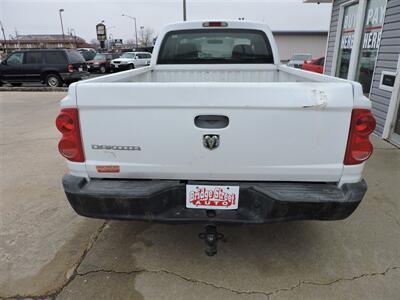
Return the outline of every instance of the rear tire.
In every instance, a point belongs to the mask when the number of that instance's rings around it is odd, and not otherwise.
[[[101,74],[105,74],[107,70],[105,66],[103,65],[101,66],[100,67],[99,71]]]
[[[128,69],[135,69],[135,66],[132,64],[131,63],[128,67]]]
[[[45,82],[47,86],[52,87],[61,87],[63,84],[63,82],[61,78],[56,74],[48,74],[46,77]]]
[[[18,87],[22,86],[22,83],[12,83],[10,84],[14,87]]]

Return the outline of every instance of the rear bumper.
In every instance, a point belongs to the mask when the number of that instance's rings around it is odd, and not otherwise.
[[[111,69],[115,71],[124,70],[128,70],[130,65],[131,64],[119,64],[117,65],[111,64]]]
[[[91,74],[88,72],[84,71],[82,72],[62,73],[60,73],[60,75],[63,80],[63,81],[68,82],[76,81],[87,78]]]
[[[185,184],[179,181],[167,180],[102,180],[94,179],[89,182],[84,178],[69,175],[64,175],[63,182],[64,190],[71,205],[79,215],[96,218],[109,219],[120,219],[143,220],[159,222],[182,223],[202,222],[223,223],[256,224],[295,220],[337,220],[346,218],[357,208],[367,190],[365,181],[352,184],[346,184],[339,188],[334,184],[314,183],[235,182],[229,182],[229,185],[240,185],[239,206],[238,210],[223,210],[209,211],[201,209],[187,209],[185,205]],[[195,182],[199,184],[224,184],[221,182]]]
[[[90,65],[90,68],[88,65],[88,71],[92,72],[93,71],[99,71],[102,66],[104,66],[106,69],[107,70],[111,69],[111,65],[106,64],[100,65],[96,65],[92,64],[94,65]]]

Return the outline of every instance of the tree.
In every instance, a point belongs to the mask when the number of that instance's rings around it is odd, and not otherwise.
[[[145,28],[143,25],[140,29],[140,34],[139,45],[142,47],[152,46],[153,45],[154,31],[152,28],[148,27]]]
[[[133,39],[129,39],[124,42],[124,46],[128,48],[135,48],[135,41]]]

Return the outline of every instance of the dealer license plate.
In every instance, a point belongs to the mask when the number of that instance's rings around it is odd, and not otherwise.
[[[83,70],[82,66],[81,68],[80,66],[78,69],[79,72],[82,72]]]
[[[211,209],[215,210],[218,209],[222,210],[237,209],[239,201],[239,186],[221,186],[199,185],[186,185],[186,208],[203,209]]]

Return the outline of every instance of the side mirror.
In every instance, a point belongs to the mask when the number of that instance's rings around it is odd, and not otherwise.
[[[3,60],[2,62],[1,60],[1,64],[6,65],[7,65],[7,61],[5,60]]]

